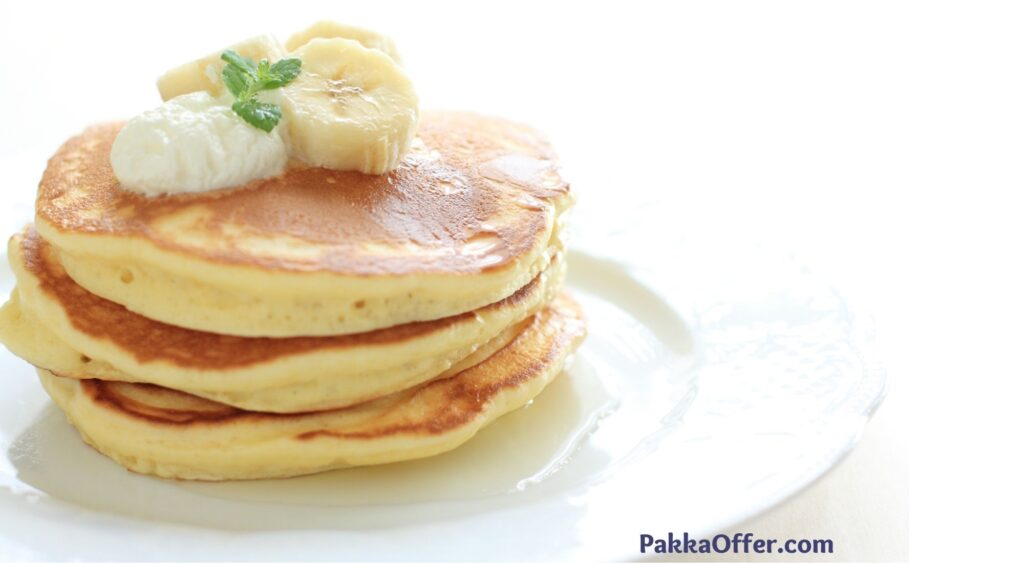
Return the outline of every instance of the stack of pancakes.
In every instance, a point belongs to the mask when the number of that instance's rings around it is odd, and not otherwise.
[[[530,401],[558,372],[586,332],[577,305],[560,290],[566,269],[561,234],[572,194],[557,173],[554,151],[536,131],[501,120],[465,114],[426,114],[411,152],[396,171],[378,176],[294,166],[283,175],[230,190],[149,199],[120,189],[108,159],[119,124],[96,126],[67,142],[51,160],[38,190],[36,223],[11,239],[8,254],[19,284],[0,313],[0,338],[9,349],[37,367],[43,385],[88,443],[133,471],[186,479],[238,479],[289,476],[348,466],[384,463],[433,455],[458,446],[495,418]]]

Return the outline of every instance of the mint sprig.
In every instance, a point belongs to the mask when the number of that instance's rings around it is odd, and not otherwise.
[[[258,63],[230,49],[221,54],[221,59],[227,63],[222,71],[222,75],[225,85],[235,98],[232,110],[250,124],[264,131],[271,132],[281,119],[281,111],[278,106],[258,100],[256,95],[260,92],[280,88],[295,79],[301,71],[301,60],[296,58],[282,59],[272,64],[267,59],[263,59]]]

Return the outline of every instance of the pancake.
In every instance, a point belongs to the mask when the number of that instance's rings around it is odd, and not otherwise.
[[[64,271],[49,244],[30,227],[9,242],[9,258],[19,284],[10,301],[0,311],[0,339],[12,352],[38,367],[76,378],[155,383],[247,410],[273,412],[300,412],[342,407],[399,391],[445,374],[485,343],[514,335],[513,328],[545,305],[556,294],[564,276],[564,260],[559,259],[514,294],[498,302],[464,314],[351,335],[279,338],[227,336],[177,327],[145,318],[81,288]]]
[[[39,369],[42,384],[88,443],[130,470],[171,478],[215,480],[282,477],[312,473],[336,468],[387,463],[436,455],[459,446],[492,420],[529,402],[560,372],[566,359],[584,337],[585,329],[578,306],[563,295],[539,313],[520,334],[486,360],[451,377],[348,408],[316,413],[291,415],[252,413],[154,385],[70,379]]]
[[[230,190],[148,198],[120,189],[109,162],[110,148],[121,124],[99,125],[68,141],[51,160],[39,188],[35,228],[56,247],[67,273],[85,289],[152,319],[195,330],[244,336],[291,336],[348,334],[460,314],[504,299],[537,277],[560,247],[558,223],[573,200],[567,184],[559,177],[553,148],[533,129],[498,119],[460,113],[424,114],[415,146],[397,170],[380,176],[295,166],[280,176]]]

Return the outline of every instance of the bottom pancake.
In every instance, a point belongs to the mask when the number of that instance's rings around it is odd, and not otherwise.
[[[532,400],[562,369],[564,364],[586,333],[579,306],[564,294],[528,321],[522,332],[488,358],[452,376],[351,407],[314,413],[278,414],[249,412],[188,394],[149,384],[71,379],[38,369],[43,385],[87,443],[132,471],[171,478],[212,480],[287,477],[346,467],[387,463],[432,456],[459,446],[492,421]]]

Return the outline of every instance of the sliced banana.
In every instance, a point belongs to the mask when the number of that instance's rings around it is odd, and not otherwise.
[[[294,81],[275,92],[282,109],[292,156],[312,165],[341,170],[356,170],[369,174],[383,174],[395,168],[408,149],[415,135],[419,115],[417,95],[409,78],[393,59],[378,50],[368,48],[354,40],[338,38],[314,38],[288,55],[302,59],[302,71]]]
[[[342,24],[334,21],[325,20],[314,23],[309,27],[292,35],[285,43],[285,48],[289,51],[294,51],[316,38],[337,38],[348,39],[357,41],[365,47],[383,52],[399,64],[403,63],[394,42],[391,38],[373,31],[354,26]]]
[[[399,65],[399,58],[393,42],[385,36],[360,28],[324,21],[294,35],[286,42],[288,53],[273,36],[258,36],[226,48],[257,61],[264,58],[275,61],[289,56],[302,59],[301,74],[284,88],[260,94],[266,100],[280,105],[284,119],[279,127],[292,157],[312,165],[341,170],[355,170],[370,174],[383,174],[397,167],[415,135],[419,114],[417,96],[410,80]],[[220,73],[224,64],[218,52],[168,71],[158,82],[159,92],[165,101],[187,93],[205,91],[218,98],[226,92]]]
[[[163,100],[166,101],[183,94],[205,90],[215,97],[219,97],[226,91],[220,74],[225,64],[220,57],[224,50],[231,49],[246,57],[258,61],[264,58],[275,61],[286,56],[285,52],[276,38],[268,35],[261,35],[241,42],[197,60],[184,64],[165,73],[157,82],[158,89]]]

